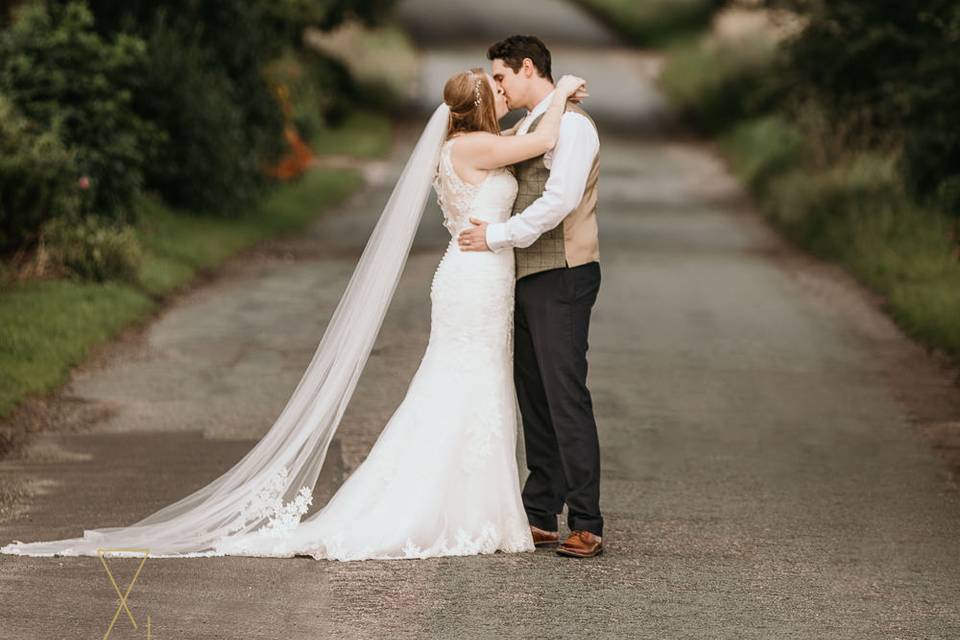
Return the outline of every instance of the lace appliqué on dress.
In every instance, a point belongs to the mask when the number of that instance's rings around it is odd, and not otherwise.
[[[266,524],[256,530],[255,534],[267,537],[278,537],[295,527],[309,508],[313,499],[310,487],[304,485],[290,502],[284,503],[283,499],[288,483],[288,470],[284,465],[269,480],[244,506],[236,524],[229,529],[232,534],[266,518]]]
[[[449,545],[446,536],[433,546],[439,548],[431,551],[431,548],[424,549],[418,546],[408,539],[403,548],[404,557],[412,559],[441,556],[457,556],[495,553],[498,548],[501,536],[494,525],[488,521],[482,527],[476,536],[472,536],[462,527],[456,531],[453,547]]]
[[[460,231],[469,226],[469,211],[472,200],[483,184],[473,185],[461,179],[454,169],[451,157],[451,153],[453,138],[445,142],[441,150],[441,155],[437,173],[432,184],[437,196],[437,202],[443,214],[443,225],[453,238],[457,237]]]

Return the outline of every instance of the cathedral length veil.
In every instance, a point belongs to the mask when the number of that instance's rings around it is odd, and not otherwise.
[[[96,556],[101,548],[107,556],[142,555],[145,548],[151,557],[180,557],[224,555],[215,551],[217,543],[232,536],[276,526],[278,518],[298,521],[318,477],[327,449],[346,409],[370,353],[399,280],[423,212],[439,160],[439,153],[447,132],[449,109],[443,102],[431,116],[407,162],[378,221],[310,363],[278,418],[266,434],[238,463],[209,484],[129,526],[84,530],[83,537],[30,543],[17,541],[0,548],[0,553],[35,556]],[[280,513],[254,508],[265,494],[284,502],[284,508]],[[132,551],[106,551],[126,548]]]

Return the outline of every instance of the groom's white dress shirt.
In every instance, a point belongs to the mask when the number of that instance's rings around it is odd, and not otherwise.
[[[582,199],[587,179],[599,147],[599,139],[595,128],[585,116],[574,111],[567,111],[562,115],[558,139],[555,147],[544,155],[544,164],[550,172],[543,194],[525,209],[504,222],[489,224],[486,229],[486,243],[492,251],[497,252],[509,247],[527,247],[534,243],[539,236],[557,226],[578,204]],[[524,135],[537,117],[548,109],[553,95],[551,91],[527,114],[518,127],[516,135]]]

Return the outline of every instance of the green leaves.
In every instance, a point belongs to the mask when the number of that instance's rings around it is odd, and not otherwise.
[[[87,216],[79,220],[65,217],[54,218],[44,225],[43,232],[46,243],[45,247],[54,263],[63,269],[84,279],[98,281],[115,280],[136,281],[142,258],[142,252],[138,238],[132,226],[109,224],[93,216]]]
[[[49,130],[57,129],[63,144],[74,152],[76,175],[63,177],[72,182],[82,175],[89,175],[93,186],[80,202],[82,211],[117,220],[133,220],[132,199],[142,186],[145,154],[157,138],[157,128],[132,110],[132,97],[146,61],[145,42],[124,34],[111,40],[102,39],[93,29],[94,18],[83,3],[73,2],[61,8],[46,9],[42,5],[31,3],[23,6],[16,21],[0,38],[0,88],[26,118]]]
[[[80,193],[74,180],[77,173],[74,154],[62,144],[56,125],[51,129],[44,129],[24,118],[7,98],[0,93],[0,250],[10,250],[34,238],[38,227],[45,221],[56,215],[69,215],[79,211]]]
[[[348,73],[325,61],[306,60],[302,35],[307,25],[331,26],[352,15],[371,20],[382,14],[395,0],[175,0],[159,3],[149,0],[51,0],[21,3],[15,9],[17,19],[5,22],[10,6],[0,2],[0,95],[6,98],[11,116],[0,123],[0,253],[34,243],[39,225],[54,216],[93,215],[110,222],[131,223],[137,220],[136,196],[145,191],[157,192],[168,204],[194,213],[230,216],[254,203],[271,180],[262,171],[286,152],[283,113],[265,78],[264,67],[286,51],[303,56],[310,71],[294,118],[317,131],[355,94]],[[82,175],[88,179],[87,189],[76,189]],[[42,144],[51,149],[45,158],[38,150]]]

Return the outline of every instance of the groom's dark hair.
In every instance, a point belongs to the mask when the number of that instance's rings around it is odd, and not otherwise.
[[[531,35],[513,35],[490,46],[487,52],[488,60],[502,59],[506,65],[516,73],[521,69],[524,58],[529,58],[541,77],[545,78],[554,83],[551,71],[551,54],[545,45],[538,37]]]

